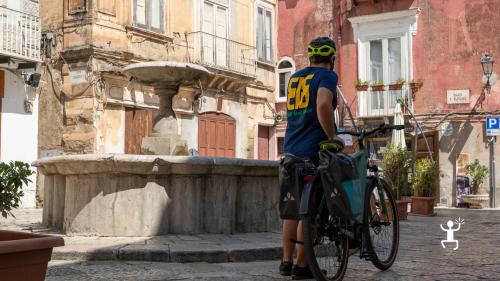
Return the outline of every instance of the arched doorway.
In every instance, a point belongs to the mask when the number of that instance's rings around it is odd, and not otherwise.
[[[198,148],[200,156],[223,157],[235,157],[236,144],[236,123],[234,119],[227,115],[219,113],[204,113],[199,115],[198,132]]]

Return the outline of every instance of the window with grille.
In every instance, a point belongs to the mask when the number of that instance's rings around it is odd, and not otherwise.
[[[277,140],[277,144],[278,156],[280,157],[284,155],[285,154],[284,145],[284,137],[278,137]]]

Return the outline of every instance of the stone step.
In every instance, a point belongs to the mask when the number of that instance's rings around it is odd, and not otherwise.
[[[226,235],[211,234],[193,236],[179,235],[160,236],[151,238],[122,238],[100,237],[65,237],[66,246],[54,249],[52,257],[53,260],[108,260],[141,261],[171,262],[180,263],[203,262],[212,263],[243,262],[273,260],[280,259],[282,251],[281,244],[281,233],[248,233],[244,234]]]

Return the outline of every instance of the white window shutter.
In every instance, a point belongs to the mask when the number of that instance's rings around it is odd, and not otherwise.
[[[146,0],[136,0],[135,20],[135,23],[141,25],[145,25],[147,24],[146,19]]]

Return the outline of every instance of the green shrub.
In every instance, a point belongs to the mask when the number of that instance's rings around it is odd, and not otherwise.
[[[478,159],[475,159],[474,162],[467,164],[465,168],[467,175],[471,177],[472,193],[473,194],[478,194],[480,186],[482,185],[488,174],[488,169],[485,165],[481,165]]]
[[[17,161],[8,163],[0,163],[0,213],[5,219],[9,215],[13,216],[12,209],[18,208],[23,195],[22,186],[27,184],[32,181],[28,178],[33,174],[29,164]]]
[[[435,194],[434,193],[437,177],[439,173],[437,163],[428,158],[427,158],[417,160],[416,165],[416,169],[415,174],[412,178],[412,183],[414,191],[416,196],[431,197]]]
[[[383,178],[389,185],[393,191],[398,201],[402,195],[410,195],[411,191],[409,191],[408,173],[409,173],[412,167],[413,162],[413,158],[411,152],[404,148],[390,144],[384,155],[383,162]]]

